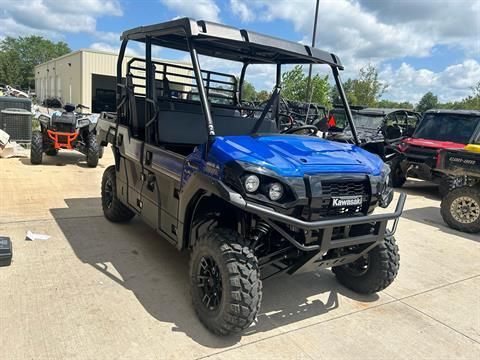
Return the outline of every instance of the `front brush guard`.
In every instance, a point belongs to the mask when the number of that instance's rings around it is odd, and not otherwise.
[[[394,213],[378,214],[331,219],[309,222],[276,212],[272,209],[247,201],[238,193],[229,192],[231,203],[243,210],[259,216],[283,237],[299,250],[306,253],[298,263],[287,269],[290,274],[341,265],[352,262],[365,254],[380,243],[385,237],[393,236],[396,231],[399,219],[402,215],[407,195],[401,192]],[[314,231],[318,234],[318,239],[310,245],[300,243],[282,227],[278,223],[284,224],[307,232]],[[323,259],[328,250],[354,246],[368,244],[360,253],[349,254],[329,259]],[[353,225],[369,225],[373,231],[366,235],[352,236],[349,231]],[[340,238],[333,238],[334,230],[340,228],[344,231],[344,236]],[[393,226],[388,230],[388,223],[393,220]]]
[[[75,147],[73,147],[73,143],[77,138],[79,134],[79,132],[70,133],[64,132],[56,132],[51,130],[47,130],[47,133],[49,137],[54,143],[54,148],[57,150],[62,149],[66,149],[71,150]]]

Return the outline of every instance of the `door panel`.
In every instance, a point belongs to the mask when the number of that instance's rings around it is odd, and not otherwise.
[[[142,153],[144,145],[144,142],[138,139],[132,138],[129,129],[123,126],[118,127],[117,145],[119,149],[121,157],[124,158],[125,163],[127,190],[127,203],[141,213],[142,209],[141,194],[143,185],[142,172],[143,174],[142,161]]]
[[[183,167],[184,157],[174,153],[152,145],[145,144],[144,155],[144,176],[145,182],[142,190],[143,212],[143,216],[146,221],[176,242],[177,217],[178,205],[178,194]]]

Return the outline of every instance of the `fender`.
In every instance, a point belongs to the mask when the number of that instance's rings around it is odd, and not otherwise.
[[[219,180],[202,173],[193,173],[190,177],[187,183],[184,185],[179,194],[178,219],[178,231],[177,229],[178,238],[177,247],[184,250],[189,244],[189,235],[192,223],[192,218],[198,203],[205,197],[215,197],[229,204],[236,202],[244,202],[243,198],[238,194],[229,189],[224,183]]]

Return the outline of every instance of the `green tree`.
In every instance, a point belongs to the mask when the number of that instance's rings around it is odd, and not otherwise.
[[[256,99],[257,95],[254,85],[249,82],[245,80],[244,80],[242,88],[242,100],[251,101],[257,100]]]
[[[431,92],[427,92],[421,99],[418,104],[416,108],[417,111],[422,113],[430,109],[439,107],[438,97],[436,96]]]
[[[457,104],[459,105],[461,109],[474,110],[480,110],[480,81],[473,87],[472,88],[472,95],[465,98]]]
[[[359,72],[359,79],[353,81],[353,92],[359,104],[363,104],[367,106],[375,106],[386,89],[386,85],[381,83],[378,78],[378,73],[376,68],[372,65],[368,65],[368,66],[361,68]]]
[[[312,92],[311,99],[305,99],[305,94],[307,87],[308,78],[301,65],[296,65],[293,69],[282,74],[282,80],[283,84],[282,93],[282,97],[289,100],[310,102],[328,106],[330,105],[330,100],[329,96],[330,92],[330,85],[328,81],[328,76],[321,76],[317,74],[311,78],[311,86]]]
[[[352,105],[358,105],[358,101],[353,91],[353,87],[354,81],[355,80],[349,79],[342,84],[349,104]],[[333,86],[331,92],[331,100],[332,104],[338,105],[342,105],[343,104],[337,88],[336,86]]]
[[[256,95],[256,100],[260,102],[263,102],[268,100],[271,94],[267,91],[265,90],[260,90]]]
[[[14,85],[18,85],[23,83],[24,81],[23,73],[20,67],[18,55],[14,52],[10,51],[0,52],[0,83]]]
[[[371,107],[375,107],[380,98],[386,89],[386,85],[381,82],[378,77],[378,71],[373,65],[367,65],[359,70],[358,77],[357,79],[348,79],[343,85],[346,96],[350,105],[361,105]],[[337,89],[333,88],[331,95],[332,101],[335,104],[341,104],[342,102]]]
[[[408,109],[412,109],[414,108],[413,104],[410,103],[406,101],[402,102],[399,102],[383,99],[378,102],[377,102],[376,106],[380,108],[391,108]]]
[[[7,37],[0,42],[0,68],[8,70],[0,72],[0,82],[12,83],[9,79],[16,78],[19,85],[23,87],[34,86],[34,67],[37,65],[68,53],[71,51],[66,42],[53,42],[40,36],[17,37]],[[21,76],[16,75],[16,69],[12,69],[7,62],[14,58],[17,66],[20,70]],[[12,75],[9,71],[13,71]]]

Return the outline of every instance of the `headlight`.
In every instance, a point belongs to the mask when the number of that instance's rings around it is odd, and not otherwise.
[[[268,195],[271,201],[277,201],[281,199],[284,193],[284,191],[283,186],[279,183],[272,183],[268,188]]]
[[[250,175],[246,177],[244,182],[245,190],[250,193],[252,193],[256,191],[259,188],[260,182],[259,178],[255,175]]]

